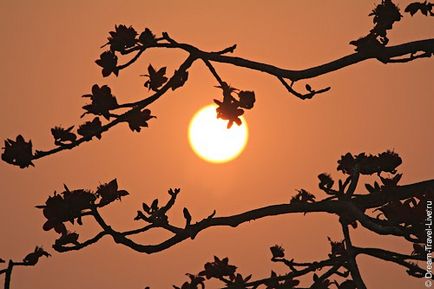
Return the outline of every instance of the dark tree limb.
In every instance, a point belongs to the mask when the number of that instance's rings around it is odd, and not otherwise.
[[[202,59],[207,59],[211,61],[229,64],[262,72],[293,81],[313,78],[350,66],[369,59],[376,59],[380,57],[387,59],[398,57],[417,52],[434,52],[434,39],[425,39],[387,47],[384,47],[382,51],[376,55],[366,55],[362,53],[354,53],[321,65],[301,70],[293,70],[280,68],[269,64],[254,61],[238,57],[211,54],[201,51],[199,53],[198,57]]]
[[[399,57],[389,59],[387,62],[388,63],[405,63],[410,62],[417,59],[422,58],[429,58],[431,57],[433,53],[431,52],[424,52],[419,54],[413,53],[411,53],[410,56],[406,57],[399,58]]]
[[[8,266],[5,270],[3,270],[5,275],[4,284],[4,289],[10,289],[11,280],[12,276],[13,268],[17,266],[31,266],[33,265],[22,262],[15,262],[9,259]],[[0,270],[0,274],[2,273]]]
[[[398,45],[382,48],[370,53],[357,52],[321,65],[301,70],[292,70],[282,68],[265,63],[259,62],[238,57],[223,55],[234,52],[236,45],[224,49],[216,52],[206,52],[192,45],[183,43],[179,43],[170,37],[167,33],[163,33],[163,37],[159,38],[156,43],[148,46],[144,46],[140,44],[122,52],[121,54],[126,55],[135,52],[136,54],[128,61],[124,64],[116,66],[115,70],[119,71],[128,67],[137,61],[140,57],[147,49],[157,48],[180,49],[190,54],[181,66],[176,70],[186,72],[195,61],[199,59],[203,61],[222,87],[223,80],[218,75],[211,62],[224,63],[269,74],[278,78],[279,80],[290,93],[301,99],[309,99],[318,94],[329,91],[330,87],[323,88],[318,90],[313,90],[309,85],[305,85],[308,92],[304,94],[296,91],[292,86],[298,80],[313,78],[322,75],[344,68],[369,59],[377,59],[384,63],[405,62],[412,61],[419,58],[424,58],[432,56],[434,49],[434,39],[428,39],[410,42]],[[31,160],[36,160],[59,152],[65,150],[69,150],[74,148],[85,142],[89,141],[96,136],[100,138],[102,134],[118,124],[126,121],[129,113],[143,109],[151,104],[162,96],[167,93],[175,81],[176,73],[161,88],[152,95],[144,99],[135,102],[120,104],[113,109],[129,108],[129,111],[119,114],[110,113],[111,116],[116,118],[90,134],[67,143],[63,143],[48,151],[36,150],[27,163],[19,166],[23,168],[31,164]],[[399,58],[409,54],[412,56],[406,58]],[[290,80],[291,86],[285,81]]]
[[[333,271],[336,263],[342,263],[344,258],[330,259],[331,258],[317,262],[314,262],[307,265],[306,268],[299,270],[290,272],[287,274],[273,278],[265,278],[250,282],[246,283],[246,286],[252,287],[256,287],[270,281],[270,280],[274,281],[282,281],[295,278],[298,277],[303,276],[309,273],[314,272],[319,269],[321,268],[328,267],[332,267]],[[224,287],[227,288],[229,287]]]
[[[410,260],[417,260],[426,261],[426,259],[419,256],[414,256],[402,254],[382,249],[378,248],[362,248],[354,247],[355,254],[362,254],[377,258],[386,261],[392,262],[407,268],[407,273],[412,276],[420,278],[423,277],[427,270],[421,269],[417,264],[407,261]]]
[[[290,93],[303,100],[310,99],[314,97],[317,94],[323,93],[328,91],[332,88],[331,87],[327,87],[322,89],[316,90],[309,89],[311,90],[307,93],[303,94],[298,92],[294,89],[292,88],[293,82],[289,85],[284,78],[280,77],[278,77],[279,80]],[[305,86],[309,88],[311,87],[309,86]]]
[[[347,254],[348,254],[348,268],[354,281],[356,284],[358,289],[366,289],[366,286],[361,276],[356,259],[356,254],[355,254],[350,235],[348,225],[346,224],[342,224],[342,228],[344,236],[345,245]]]
[[[235,215],[223,217],[215,217],[214,214],[204,219],[185,228],[175,226],[166,224],[151,224],[145,227],[130,231],[124,232],[120,232],[116,231],[107,224],[98,212],[96,206],[92,212],[92,215],[103,230],[103,231],[91,239],[79,245],[57,246],[53,248],[59,252],[63,252],[80,249],[96,242],[101,238],[106,235],[112,236],[115,242],[122,244],[136,251],[150,254],[165,250],[189,238],[194,239],[198,233],[208,228],[222,226],[236,227],[240,224],[267,217],[293,213],[328,213],[335,214],[339,216],[352,216],[366,228],[382,235],[393,235],[406,238],[408,233],[398,227],[379,223],[378,221],[364,214],[362,210],[379,207],[393,200],[404,200],[420,194],[434,194],[434,180],[408,185],[396,187],[393,191],[388,194],[380,195],[365,195],[355,196],[350,200],[325,200],[312,203],[294,203],[274,205],[259,208]],[[142,245],[131,240],[126,236],[137,234],[155,228],[162,228],[174,234],[173,236],[162,242],[154,245]]]
[[[165,250],[188,239],[193,239],[202,231],[216,226],[236,227],[240,224],[263,218],[285,214],[302,213],[326,213],[336,215],[341,223],[344,237],[343,241],[335,242],[329,239],[332,248],[327,260],[319,262],[296,262],[292,259],[286,259],[283,248],[277,245],[270,248],[273,262],[282,263],[289,269],[289,273],[280,276],[272,271],[271,277],[252,281],[247,277],[235,272],[236,267],[228,264],[228,258],[205,264],[205,270],[197,275],[188,274],[190,281],[185,283],[181,288],[196,288],[205,281],[204,277],[217,279],[225,284],[225,288],[239,288],[254,289],[260,286],[298,288],[300,281],[294,278],[311,274],[313,278],[312,288],[327,288],[333,284],[340,288],[366,288],[356,260],[358,255],[367,255],[403,266],[412,277],[422,277],[422,270],[412,261],[423,260],[423,216],[427,200],[434,199],[434,179],[407,185],[397,185],[402,176],[395,169],[403,162],[396,152],[387,151],[376,155],[359,154],[355,155],[347,153],[338,161],[338,169],[346,176],[338,182],[338,188],[334,187],[335,182],[330,175],[323,173],[318,176],[320,189],[333,196],[318,200],[316,196],[302,189],[286,203],[267,206],[228,216],[217,217],[215,212],[193,224],[191,212],[186,208],[182,209],[185,221],[180,225],[171,223],[167,214],[174,206],[180,189],[168,189],[170,198],[164,203],[155,198],[150,204],[143,203],[134,220],[147,223],[136,229],[125,231],[118,230],[109,225],[100,213],[102,208],[128,194],[126,190],[119,190],[116,179],[99,186],[95,193],[84,189],[71,190],[65,186],[66,191],[48,198],[45,204],[37,207],[42,209],[47,221],[44,225],[45,230],[55,229],[61,235],[52,247],[59,252],[79,250],[96,243],[105,236],[110,236],[114,242],[141,253],[151,254]],[[403,238],[412,244],[414,251],[409,255],[393,252],[378,248],[362,248],[353,245],[350,237],[349,226],[356,228],[359,224],[364,228],[380,235],[391,235]],[[82,224],[81,219],[93,217],[102,230],[93,237],[83,242],[78,241],[79,234],[69,232],[64,223],[69,222]],[[143,244],[130,239],[133,236],[157,229],[166,231],[171,235],[154,244]],[[383,184],[365,185],[367,193],[356,193],[361,176],[376,174]],[[384,216],[371,217],[377,211],[381,211]],[[338,283],[333,276],[346,279]],[[327,267],[321,274],[315,272]],[[385,172],[389,173],[387,177],[380,175]]]

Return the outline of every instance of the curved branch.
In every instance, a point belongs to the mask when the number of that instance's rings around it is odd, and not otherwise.
[[[429,191],[434,192],[434,180],[423,182],[394,188],[393,192],[386,193],[382,196],[374,194],[367,195],[355,196],[350,200],[332,200],[328,199],[321,201],[311,203],[307,202],[299,202],[267,206],[238,214],[224,217],[217,217],[211,216],[184,228],[177,227],[167,224],[159,224],[150,225],[140,229],[124,232],[118,232],[111,228],[104,220],[98,212],[96,206],[93,210],[93,215],[98,223],[105,233],[104,235],[98,235],[83,244],[72,246],[55,247],[54,249],[61,252],[76,250],[94,243],[100,238],[107,234],[112,236],[115,242],[122,244],[136,251],[149,254],[159,252],[169,248],[189,238],[193,239],[202,231],[208,228],[222,226],[236,227],[241,224],[266,217],[294,213],[315,213],[313,212],[329,213],[339,215],[352,216],[358,220],[366,228],[380,234],[400,236],[406,237],[407,233],[397,227],[385,226],[376,222],[362,212],[362,209],[367,209],[379,207],[393,200],[403,200]],[[128,236],[146,231],[152,228],[164,228],[174,235],[158,244],[148,245],[139,244],[126,237]]]
[[[355,64],[370,59],[376,59],[379,57],[386,59],[402,56],[420,51],[434,53],[434,38],[431,39],[428,39],[410,42],[394,46],[384,47],[378,55],[365,55],[362,53],[354,53],[329,62],[321,65],[301,70],[293,70],[280,68],[272,65],[254,61],[238,57],[211,54],[201,51],[199,53],[198,58],[207,59],[211,61],[229,64],[254,70],[295,81],[312,78],[332,72]]]
[[[332,270],[337,266],[341,266],[344,261],[344,258],[340,257],[339,258],[329,259],[324,260],[317,262],[312,263],[305,268],[300,270],[294,271],[282,276],[278,276],[273,278],[266,278],[246,283],[245,285],[251,287],[255,288],[255,286],[258,286],[270,281],[282,281],[302,276],[315,271],[321,268],[330,266]]]
[[[84,242],[76,244],[73,245],[75,246],[67,246],[54,243],[53,248],[54,249],[58,252],[75,251],[82,249],[97,242],[103,237],[110,234],[106,231],[102,231],[92,238],[87,240]]]
[[[420,278],[423,277],[426,271],[418,266],[414,263],[408,262],[405,260],[425,260],[420,257],[407,255],[394,252],[382,249],[376,248],[362,248],[354,247],[355,254],[363,254],[377,258],[385,261],[389,261],[395,263],[404,267],[408,269],[407,272],[409,275]]]
[[[137,102],[131,103],[124,105],[119,105],[118,108],[125,107],[134,107],[131,110],[124,113],[114,120],[105,125],[102,126],[101,129],[94,133],[93,135],[85,136],[69,144],[64,144],[53,149],[46,151],[42,151],[38,150],[33,157],[33,161],[59,152],[65,150],[69,150],[74,148],[85,142],[89,141],[95,136],[103,133],[107,131],[111,128],[125,121],[125,119],[129,113],[133,110],[140,110],[146,107],[158,99],[172,87],[173,76],[161,89],[151,96]],[[192,64],[196,59],[190,56],[183,62],[179,68],[181,70],[187,70]]]
[[[419,58],[432,56],[434,52],[434,39],[426,39],[378,49],[375,53],[368,54],[360,52],[354,53],[321,65],[301,70],[293,70],[280,68],[272,65],[242,58],[224,55],[224,54],[235,51],[236,45],[227,48],[217,52],[205,52],[192,45],[183,43],[179,43],[171,38],[167,33],[163,33],[163,37],[157,40],[165,40],[169,43],[156,43],[145,47],[139,44],[123,53],[128,54],[137,51],[134,57],[124,64],[115,67],[114,71],[118,71],[127,67],[136,62],[145,50],[149,48],[159,48],[180,49],[190,53],[185,62],[179,67],[178,71],[186,71],[192,65],[195,60],[199,59],[203,60],[217,80],[221,86],[222,81],[212,66],[210,62],[219,62],[262,72],[275,76],[279,79],[289,92],[302,99],[310,99],[316,94],[327,92],[331,87],[327,87],[319,90],[313,90],[307,85],[306,87],[309,92],[306,94],[299,93],[286,83],[285,79],[289,79],[293,83],[299,80],[312,78],[338,70],[365,60],[374,58],[386,63],[409,61]],[[112,121],[102,126],[91,134],[65,144],[62,144],[55,148],[47,151],[37,150],[34,155],[29,156],[31,159],[25,165],[17,163],[22,169],[32,164],[31,160],[36,160],[59,152],[65,150],[73,149],[83,143],[89,141],[96,136],[100,138],[101,134],[120,123],[125,121],[129,113],[135,110],[139,110],[144,108],[158,99],[170,89],[175,81],[176,72],[165,85],[153,95],[140,101],[118,105],[113,109],[126,108],[131,108],[131,110],[119,115]],[[407,59],[394,59],[408,54],[412,56]],[[417,56],[418,52],[423,52]]]

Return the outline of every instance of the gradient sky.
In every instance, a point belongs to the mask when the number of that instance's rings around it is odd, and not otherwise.
[[[252,273],[258,278],[269,274],[270,269],[283,273],[285,268],[270,262],[269,247],[277,243],[286,248],[287,256],[300,261],[320,260],[329,252],[328,236],[336,240],[343,239],[337,217],[322,215],[292,215],[269,218],[242,225],[238,228],[214,228],[158,254],[145,255],[117,245],[109,238],[78,252],[58,254],[50,248],[58,234],[42,231],[43,215],[34,206],[45,202],[47,196],[62,189],[64,183],[70,187],[95,189],[98,184],[117,177],[120,188],[128,190],[131,195],[102,211],[108,222],[120,230],[140,225],[132,220],[143,201],[149,202],[157,197],[166,200],[168,187],[181,187],[182,191],[171,217],[174,222],[182,223],[182,207],[187,206],[196,221],[215,210],[221,216],[275,203],[287,203],[297,188],[304,188],[323,198],[317,187],[317,174],[328,171],[337,179],[336,162],[346,152],[377,153],[391,148],[405,160],[399,170],[404,173],[402,184],[433,178],[434,172],[434,138],[433,59],[425,59],[406,64],[386,65],[370,60],[309,81],[314,88],[331,85],[333,90],[308,101],[302,101],[287,93],[277,79],[260,73],[220,64],[215,65],[223,79],[237,88],[256,91],[256,107],[245,115],[250,129],[250,140],[243,154],[235,161],[218,165],[205,162],[196,156],[189,147],[187,136],[188,123],[195,112],[219,96],[215,81],[200,61],[194,64],[187,85],[175,92],[171,91],[149,107],[158,118],[150,121],[150,128],[133,134],[124,123],[107,133],[100,140],[36,161],[36,167],[23,170],[0,162],[0,258],[20,259],[39,244],[54,254],[52,258],[43,260],[34,268],[18,268],[13,272],[12,288],[63,288],[168,288],[186,281],[184,274],[198,272],[213,255],[226,256],[245,273]],[[238,47],[235,55],[292,69],[315,66],[353,52],[349,42],[367,33],[372,25],[369,14],[376,1],[301,1],[28,1],[0,1],[0,27],[2,64],[0,68],[0,139],[10,138],[20,134],[32,139],[35,148],[47,149],[53,146],[49,129],[53,126],[79,124],[85,99],[80,96],[89,93],[93,84],[109,84],[120,102],[138,100],[148,95],[141,76],[150,62],[155,66],[166,65],[171,73],[184,59],[185,53],[165,50],[146,52],[139,62],[116,77],[102,78],[100,68],[94,63],[115,24],[133,25],[140,32],[147,26],[156,34],[166,31],[177,41],[189,43],[206,50],[219,50],[236,43]],[[422,288],[422,281],[410,278],[401,267],[368,258],[360,258],[360,267],[368,288]],[[392,44],[432,37],[432,18],[406,16],[389,35]],[[361,228],[353,234],[354,244],[364,246],[378,246],[409,253],[412,248],[395,237],[378,237]],[[93,223],[85,220],[85,226],[76,229],[84,238],[96,232]],[[152,242],[165,235],[156,233],[139,238],[144,242]],[[408,1],[396,1],[403,10]]]

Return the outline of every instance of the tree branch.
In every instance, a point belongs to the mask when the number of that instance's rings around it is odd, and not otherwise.
[[[352,277],[357,286],[357,289],[366,289],[366,286],[362,278],[357,264],[356,257],[351,240],[349,229],[347,224],[341,223],[344,236],[345,246],[347,254],[348,260],[348,266]]]
[[[423,277],[426,271],[418,266],[414,263],[408,262],[405,260],[427,260],[420,257],[402,254],[386,250],[377,248],[362,248],[354,247],[354,251],[356,255],[359,254],[363,254],[377,258],[385,261],[389,261],[397,264],[407,268],[407,273],[412,276],[420,278]]]
[[[235,66],[263,72],[271,75],[277,77],[289,92],[301,99],[309,99],[317,94],[329,91],[331,87],[327,87],[319,90],[312,90],[309,85],[305,85],[309,93],[303,94],[296,91],[291,87],[296,81],[304,79],[312,78],[332,72],[368,59],[378,59],[384,63],[403,62],[411,61],[423,57],[430,57],[434,51],[434,39],[426,39],[378,49],[375,53],[368,54],[359,52],[351,54],[321,65],[301,70],[293,70],[281,68],[268,64],[237,57],[228,56],[223,54],[235,51],[236,45],[227,48],[217,52],[206,52],[189,44],[179,43],[170,37],[167,33],[163,33],[163,37],[156,39],[154,44],[146,46],[138,44],[130,49],[124,51],[120,54],[127,54],[138,51],[129,61],[124,64],[116,66],[113,70],[117,72],[135,63],[146,50],[152,48],[182,49],[190,54],[178,70],[186,72],[196,59],[201,59],[208,67],[221,86],[223,82],[211,64],[211,62],[216,62],[230,64]],[[23,164],[14,163],[13,161],[7,161],[23,168],[31,164],[31,160],[36,160],[59,152],[65,150],[69,150],[74,148],[85,142],[89,141],[96,136],[100,138],[102,134],[118,124],[126,121],[128,116],[135,111],[139,111],[157,100],[171,88],[177,76],[176,72],[166,84],[153,95],[139,101],[117,105],[114,109],[129,108],[132,109],[120,115],[110,122],[102,126],[89,135],[84,136],[78,139],[65,144],[61,143],[56,148],[46,151],[38,150],[29,157],[32,158]],[[398,57],[411,54],[410,58],[399,59]],[[292,85],[288,85],[285,79],[292,80]],[[167,41],[167,43],[157,42],[160,40]],[[112,117],[118,114],[111,114]]]
[[[393,46],[386,47],[381,51],[381,55],[365,55],[362,53],[354,53],[329,62],[321,65],[301,70],[293,70],[280,68],[269,64],[254,61],[238,57],[211,54],[201,51],[199,53],[198,57],[202,59],[207,59],[211,61],[229,64],[262,72],[279,77],[288,79],[295,81],[317,77],[355,64],[370,59],[376,59],[381,56],[387,59],[402,56],[420,51],[434,53],[434,39],[426,39],[424,40],[415,41]]]
[[[286,204],[273,205],[259,208],[235,215],[223,217],[215,217],[214,213],[210,216],[196,223],[183,228],[159,222],[145,227],[130,231],[124,232],[118,232],[111,228],[103,219],[95,207],[93,210],[93,215],[103,231],[91,239],[79,245],[65,246],[55,246],[54,249],[59,252],[64,252],[72,250],[77,250],[94,243],[105,235],[111,235],[116,243],[122,244],[136,251],[150,254],[165,250],[189,238],[194,239],[198,233],[210,227],[225,226],[236,227],[241,224],[266,217],[294,213],[328,213],[335,214],[339,216],[352,216],[358,220],[366,228],[382,235],[392,235],[405,237],[409,235],[398,227],[383,225],[363,213],[362,210],[374,208],[381,206],[393,200],[402,200],[425,193],[434,192],[434,180],[403,186],[398,186],[384,196],[376,195],[365,195],[355,196],[350,200],[332,200],[328,199],[321,201],[311,203],[307,202],[298,202]],[[173,236],[160,243],[152,245],[142,245],[131,240],[126,236],[137,234],[155,228],[163,228],[174,234]]]

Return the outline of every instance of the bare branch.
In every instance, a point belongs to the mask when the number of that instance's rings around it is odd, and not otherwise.
[[[56,246],[54,249],[61,252],[76,250],[94,243],[103,236],[107,234],[112,236],[116,243],[122,244],[136,251],[150,254],[167,249],[189,238],[194,239],[198,233],[210,227],[225,226],[235,227],[243,223],[262,218],[267,217],[293,213],[329,213],[341,216],[352,216],[368,229],[380,234],[407,237],[408,233],[398,227],[387,225],[383,225],[376,220],[364,214],[362,210],[379,207],[393,200],[403,200],[413,196],[429,193],[434,187],[434,180],[409,185],[396,187],[393,191],[382,196],[374,195],[368,195],[354,196],[351,201],[345,200],[332,200],[328,199],[317,202],[298,202],[286,204],[273,205],[259,208],[235,215],[223,217],[214,217],[214,213],[210,216],[200,221],[183,228],[174,226],[164,222],[158,222],[139,229],[125,232],[119,232],[107,225],[95,207],[92,214],[105,233],[101,233],[82,244],[74,246]],[[127,236],[137,234],[155,228],[162,228],[174,234],[173,236],[162,242],[154,245],[145,245],[139,244],[127,238]]]
[[[317,94],[323,93],[328,91],[332,88],[331,87],[327,87],[322,89],[316,90],[312,90],[309,85],[306,85],[306,88],[310,89],[310,91],[308,93],[304,94],[298,92],[292,88],[293,83],[290,85],[286,82],[284,78],[280,77],[278,77],[279,80],[290,93],[303,100],[310,99],[314,97]]]
[[[351,240],[350,234],[349,232],[348,225],[346,224],[342,224],[342,229],[343,231],[346,250],[348,254],[348,266],[354,281],[356,284],[358,289],[366,289],[366,286],[362,278],[355,258],[356,256]]]
[[[419,257],[402,254],[377,248],[360,248],[354,247],[355,254],[363,254],[371,256],[385,261],[389,261],[397,264],[407,268],[407,273],[412,276],[420,278],[423,277],[426,271],[415,264],[406,260],[426,260]]]

